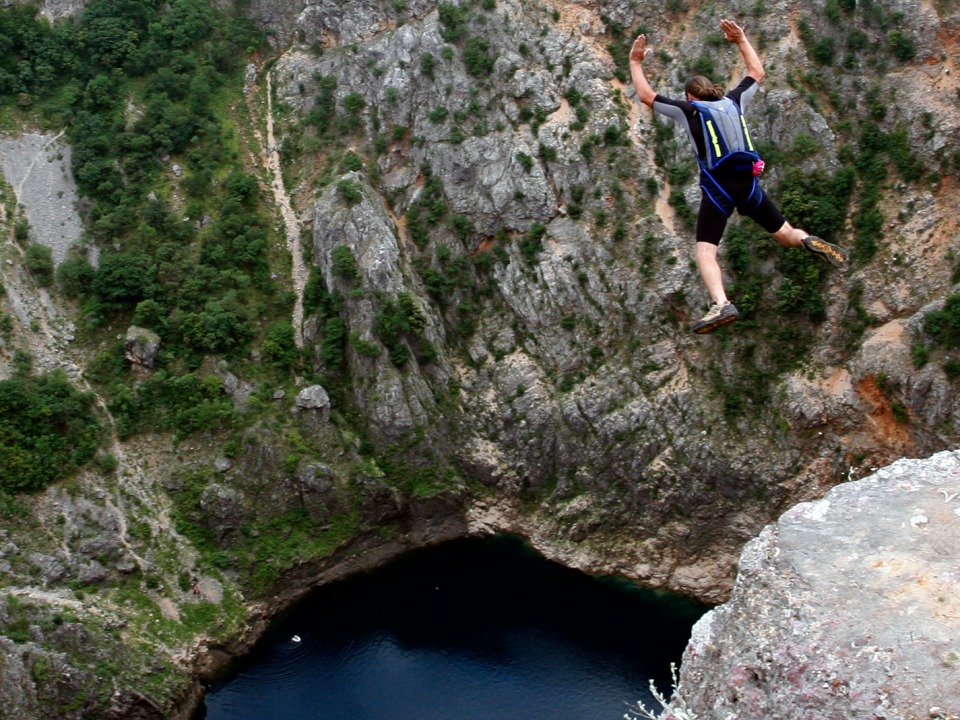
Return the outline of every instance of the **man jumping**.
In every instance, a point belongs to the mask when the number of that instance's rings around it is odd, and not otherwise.
[[[721,270],[717,260],[719,243],[727,222],[734,209],[758,223],[780,244],[789,248],[802,248],[838,267],[845,266],[848,257],[846,251],[789,224],[776,205],[762,189],[757,179],[763,169],[763,163],[755,149],[742,113],[746,104],[756,93],[765,74],[761,61],[742,30],[734,21],[724,19],[720,24],[727,40],[738,45],[747,67],[748,76],[729,93],[703,76],[692,77],[685,85],[686,101],[672,100],[654,92],[645,75],[641,64],[651,51],[646,45],[646,35],[640,34],[635,41],[630,52],[631,75],[640,101],[677,122],[686,129],[700,166],[701,202],[696,228],[696,264],[713,302],[706,315],[692,326],[694,333],[706,333],[737,319],[738,311],[726,297]]]

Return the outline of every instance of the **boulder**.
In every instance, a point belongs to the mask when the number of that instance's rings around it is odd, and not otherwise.
[[[159,335],[153,331],[135,326],[130,326],[127,331],[124,346],[125,357],[135,365],[153,369],[155,364],[155,360],[159,350],[161,342]]]
[[[330,400],[324,388],[319,385],[314,385],[305,388],[299,392],[296,398],[292,412],[296,413],[306,411],[311,412],[318,416],[324,422],[328,421],[330,417]]]

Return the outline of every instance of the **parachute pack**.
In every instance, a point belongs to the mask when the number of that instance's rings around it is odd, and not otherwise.
[[[710,173],[719,169],[726,171],[752,171],[756,177],[758,164],[762,169],[762,162],[755,148],[742,113],[737,103],[727,97],[714,101],[691,101],[700,113],[706,149],[706,158],[697,157],[701,170],[701,187],[710,199],[729,217],[737,206]],[[753,189],[744,204],[746,211],[753,211],[763,198],[754,176]]]

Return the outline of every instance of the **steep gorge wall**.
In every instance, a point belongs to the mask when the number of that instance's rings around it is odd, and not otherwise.
[[[121,466],[115,475],[92,468],[23,502],[28,515],[4,521],[0,568],[8,596],[0,620],[15,628],[3,675],[24,719],[55,706],[67,718],[109,707],[116,716],[174,714],[175,702],[259,636],[268,617],[315,583],[382,561],[405,548],[467,533],[519,532],[548,556],[592,572],[613,572],[719,603],[729,596],[741,547],[782,511],[902,455],[921,455],[957,444],[957,386],[945,369],[952,352],[924,331],[924,317],[955,290],[957,96],[957,15],[943,3],[877,3],[852,13],[801,2],[718,5],[673,3],[539,4],[499,0],[442,20],[434,3],[251,3],[247,9],[268,27],[276,58],[252,57],[247,74],[247,124],[263,123],[267,73],[271,74],[280,147],[262,149],[241,127],[243,161],[269,186],[260,153],[279,152],[309,257],[327,292],[341,294],[342,307],[307,308],[303,375],[276,389],[239,362],[209,357],[199,371],[217,378],[237,409],[258,398],[269,414],[243,433],[202,433],[179,443],[150,432],[110,446]],[[847,274],[814,270],[760,238],[728,229],[725,261],[743,317],[740,326],[707,338],[687,333],[707,301],[692,263],[692,237],[683,209],[699,202],[686,143],[637,105],[623,73],[623,54],[642,25],[657,51],[647,67],[659,91],[675,96],[694,67],[738,80],[742,70],[736,50],[717,38],[717,20],[729,12],[744,21],[770,72],[747,117],[769,160],[768,188],[781,184],[783,205],[857,252]],[[6,374],[17,342],[78,371],[119,327],[68,355],[43,351],[48,337],[21,321],[3,357]],[[381,317],[405,293],[417,310],[415,327],[390,334]],[[852,198],[837,216],[822,212],[843,184],[830,184],[845,167],[854,174]],[[22,296],[31,294],[21,258],[11,251],[3,282]],[[30,312],[69,316],[79,309],[40,290]],[[311,371],[335,397],[306,407],[297,399]],[[333,316],[343,322],[342,365],[328,354]],[[912,41],[915,56],[902,63],[890,48],[895,29]],[[48,667],[70,674],[75,683],[50,693]],[[333,251],[349,247],[357,275],[346,274]],[[917,369],[914,345],[925,347],[930,361]],[[833,38],[833,64],[825,60],[822,38]],[[871,199],[877,163],[887,169]],[[172,183],[178,158],[162,160]],[[85,642],[96,657],[76,660]]]

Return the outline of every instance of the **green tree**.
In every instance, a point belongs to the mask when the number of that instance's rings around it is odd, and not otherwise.
[[[27,249],[25,255],[25,263],[27,267],[34,276],[37,284],[43,287],[47,287],[52,284],[54,276],[54,266],[52,260],[51,249],[39,244],[33,243]]]

